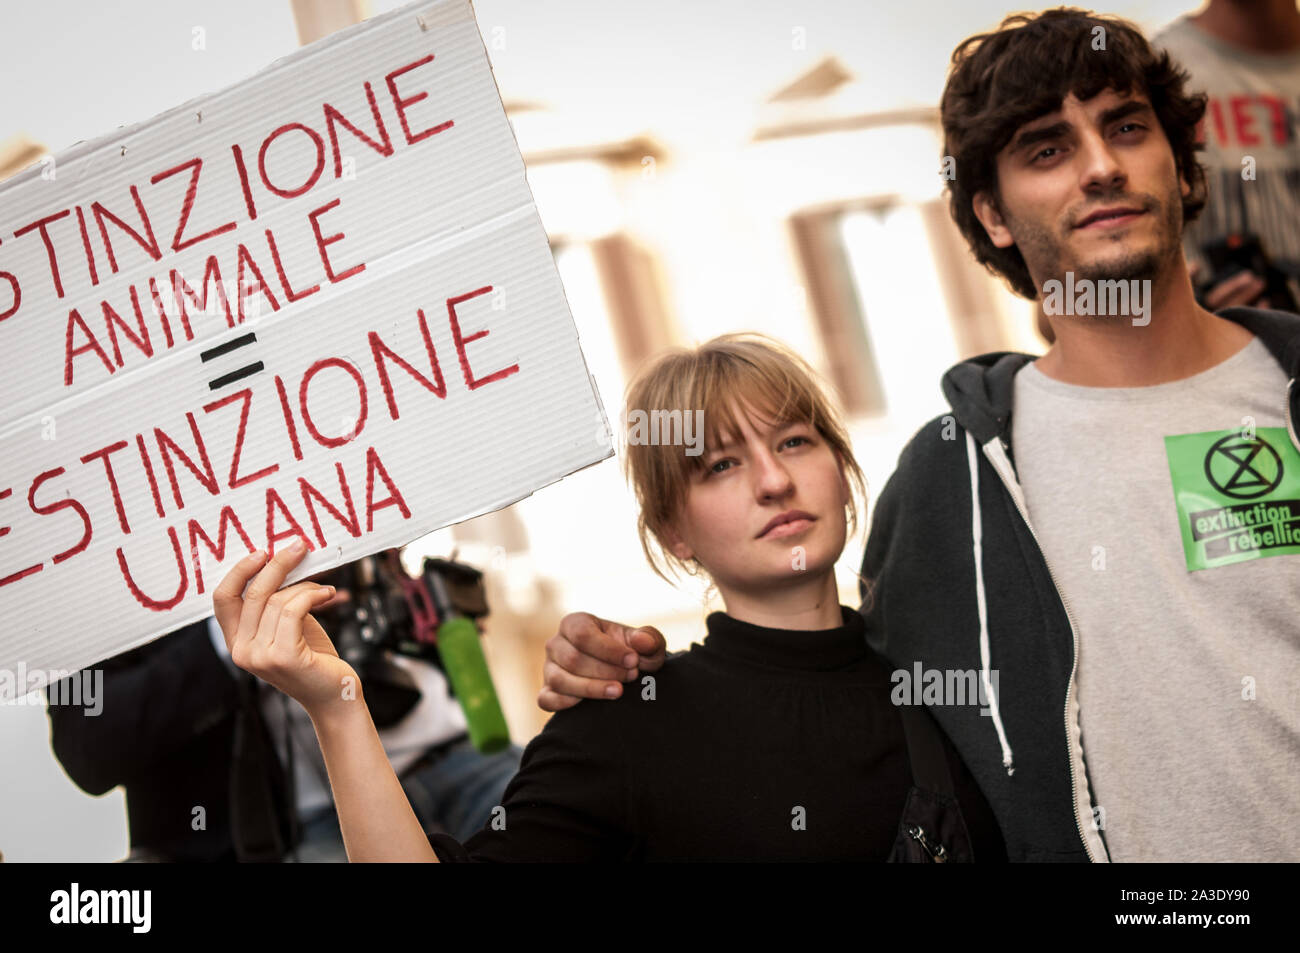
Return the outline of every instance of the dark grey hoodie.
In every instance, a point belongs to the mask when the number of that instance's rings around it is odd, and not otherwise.
[[[1014,376],[1033,356],[1006,352],[979,356],[956,365],[945,374],[941,385],[953,412],[926,424],[902,451],[897,468],[878,498],[863,563],[863,608],[870,644],[901,670],[977,671],[996,691],[984,715],[979,704],[931,705],[929,710],[954,743],[995,811],[1012,861],[1107,861],[1103,834],[1094,826],[1080,738],[1075,675],[1077,637],[1068,606],[1050,573],[1028,519],[1014,465],[1011,424]],[[1233,307],[1219,313],[1248,329],[1264,343],[1290,379],[1286,393],[1279,394],[1292,442],[1300,449],[1293,421],[1300,418],[1300,316],[1282,312]]]

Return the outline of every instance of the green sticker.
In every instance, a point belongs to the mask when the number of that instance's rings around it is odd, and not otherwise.
[[[1233,430],[1166,436],[1165,441],[1187,566],[1192,571],[1253,559],[1300,552],[1300,458],[1284,427],[1265,427],[1254,432]]]

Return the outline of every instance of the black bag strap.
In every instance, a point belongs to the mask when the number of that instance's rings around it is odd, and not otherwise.
[[[237,859],[241,862],[279,862],[288,850],[296,845],[295,807],[288,799],[286,790],[287,780],[260,712],[258,680],[249,673],[241,672],[237,680],[240,702],[235,722],[230,783],[230,813],[231,835]]]
[[[903,705],[899,707],[902,721],[914,785],[955,798],[955,792],[942,738],[936,725],[924,706]]]

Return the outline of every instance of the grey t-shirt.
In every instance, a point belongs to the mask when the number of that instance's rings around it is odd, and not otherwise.
[[[1012,446],[1031,521],[1075,623],[1079,642],[1077,680],[1082,738],[1094,808],[1113,861],[1300,861],[1300,544],[1300,506],[1300,456],[1284,431],[1285,374],[1257,338],[1244,349],[1204,373],[1179,381],[1143,388],[1099,388],[1062,384],[1027,364],[1015,380]]]

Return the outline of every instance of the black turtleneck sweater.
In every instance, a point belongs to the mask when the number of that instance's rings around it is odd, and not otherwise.
[[[708,616],[705,642],[667,660],[659,672],[625,685],[623,696],[612,702],[586,701],[556,714],[526,748],[519,770],[504,792],[502,816],[461,846],[442,834],[430,838],[441,860],[526,861],[884,861],[893,847],[911,775],[899,712],[890,702],[890,667],[866,645],[864,621],[857,611],[841,605],[842,627],[811,631],[773,629],[740,622],[719,611]],[[1002,839],[992,813],[954,748],[944,740],[952,777],[977,860],[1006,860]]]

